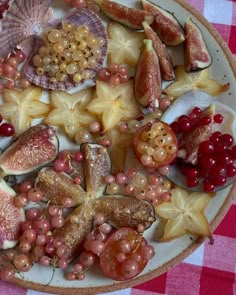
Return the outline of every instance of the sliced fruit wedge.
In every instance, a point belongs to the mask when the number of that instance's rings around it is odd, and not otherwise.
[[[175,17],[174,14],[169,12],[170,11],[165,10],[159,6],[152,3],[146,0],[141,0],[142,5],[145,10],[153,14],[154,15],[154,19],[151,25],[152,27],[157,33],[162,41],[167,45],[178,45],[184,42],[185,38],[184,30],[183,29],[178,21]]]
[[[90,113],[95,114],[101,117],[103,127],[103,131],[105,132],[111,129],[118,123],[122,120],[126,120],[133,119],[137,118],[140,114],[140,110],[136,102],[134,94],[134,84],[133,80],[129,80],[129,81],[116,86],[105,82],[97,80],[96,83],[96,97],[87,105],[87,109]]]
[[[9,120],[15,128],[15,137],[19,136],[29,128],[31,127],[32,120],[35,118],[40,118],[45,116],[50,110],[50,105],[40,101],[42,94],[42,88],[33,86],[32,86],[22,91],[12,90],[8,89],[4,91],[3,98],[3,102],[0,106],[0,112],[3,118]]]
[[[147,39],[151,39],[153,43],[153,47],[159,59],[160,68],[162,77],[165,81],[170,81],[175,79],[175,74],[173,66],[172,61],[166,47],[162,42],[158,36],[147,22],[143,22],[143,25],[145,33],[147,37]]]
[[[1,193],[0,202],[0,222],[1,226],[0,233],[0,249],[5,249],[14,247],[18,242],[21,232],[21,224],[25,219],[25,214],[23,208],[17,208],[14,204],[14,198],[16,194],[14,190],[10,187],[7,184],[3,179],[0,179],[0,195]]]
[[[73,202],[75,207],[76,206],[83,203],[86,197],[86,193],[83,188],[79,185],[75,184],[72,177],[65,173],[60,173],[56,172],[53,168],[49,167],[45,167],[40,170],[36,178],[34,183],[35,187],[39,189],[43,194],[44,198],[52,203],[59,205],[63,205],[65,198],[70,198]]]
[[[112,1],[106,0],[93,0],[99,7],[104,14],[113,20],[114,20],[123,24],[133,29],[137,29],[138,30],[142,29],[142,23],[143,21],[147,21],[148,23],[152,23],[153,19],[154,18],[152,14],[147,11],[141,10],[142,9],[131,8],[121,4]]]
[[[230,85],[229,83],[225,84],[221,84],[216,80],[211,78],[210,75],[209,68],[208,68],[196,73],[188,73],[185,71],[185,67],[181,65],[176,67],[176,80],[166,88],[163,89],[163,93],[171,97],[176,98],[183,95],[187,92],[193,90],[200,90],[205,92],[212,96],[216,96],[223,93],[229,89]]]
[[[108,26],[108,35],[109,39],[108,48],[108,61],[111,63],[123,64],[127,64],[131,66],[135,66],[138,60],[141,50],[143,46],[143,41],[146,35],[142,32],[135,32],[130,30],[126,28],[120,24],[112,22]]]
[[[104,180],[105,176],[109,175],[111,171],[111,160],[107,149],[101,145],[97,144],[85,143],[81,145],[81,151],[84,156],[83,166],[86,188],[87,198],[97,198],[101,196],[105,192],[106,184]]]
[[[49,163],[53,161],[56,157],[58,153],[59,142],[57,137],[54,128],[43,124],[39,124],[32,127],[25,132],[3,152],[0,156],[0,168],[3,175],[20,175],[28,173],[33,171],[40,167]]]
[[[93,88],[88,88],[72,94],[61,91],[51,91],[51,101],[52,109],[48,115],[44,120],[44,123],[51,125],[62,127],[64,131],[69,138],[74,139],[77,133],[85,126],[90,126],[88,125],[96,120],[96,116],[92,115],[93,114],[87,112],[86,109],[87,106],[92,99],[93,95]]]
[[[167,220],[165,227],[164,234],[159,241],[165,242],[179,237],[187,233],[190,233],[196,235],[205,236],[209,238],[212,236],[210,226],[204,212],[211,198],[209,194],[201,192],[202,193],[190,193],[183,189],[179,188],[175,188],[171,190],[171,198],[170,202],[164,202],[155,208],[157,214],[162,218]]]
[[[198,26],[189,18],[186,19],[185,26],[186,39],[185,42],[185,68],[187,72],[199,70],[204,69],[208,67],[212,64],[212,59],[201,32]]]
[[[159,59],[154,49],[152,40],[148,39],[144,39],[144,46],[141,52],[136,68],[134,90],[135,88],[135,95],[136,99],[140,105],[146,108],[149,108],[153,110],[159,107],[159,101],[161,97],[162,93],[161,74],[160,70]]]

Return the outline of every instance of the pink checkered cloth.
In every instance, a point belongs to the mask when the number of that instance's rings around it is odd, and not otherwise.
[[[214,245],[209,245],[207,242],[199,247],[196,251],[181,263],[162,275],[152,280],[132,288],[127,289],[104,294],[105,295],[162,295],[166,294],[171,295],[236,295],[236,198],[230,209],[225,217],[214,233]],[[219,32],[229,46],[236,58],[236,0],[188,0],[194,7],[198,9]],[[29,290],[0,281],[0,295],[47,295],[45,293]]]

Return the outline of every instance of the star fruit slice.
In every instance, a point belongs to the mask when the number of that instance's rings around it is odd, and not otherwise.
[[[33,119],[38,118],[44,117],[50,110],[50,105],[40,101],[42,94],[42,89],[38,87],[32,86],[22,91],[12,90],[5,90],[3,96],[3,102],[0,106],[0,112],[3,118],[9,120],[15,129],[15,135],[16,137],[20,135],[24,132],[31,127],[32,121]]]
[[[133,80],[128,80],[130,81],[115,86],[105,82],[97,80],[96,85],[96,97],[88,104],[87,109],[88,111],[101,117],[103,127],[103,131],[105,132],[113,128],[118,123],[122,120],[128,120],[136,118],[140,115],[140,110],[138,105],[136,102],[134,94],[134,84]]]
[[[145,34],[142,32],[137,32],[127,29],[123,26],[115,22],[111,22],[108,27],[108,35],[109,39],[108,52],[108,59],[110,63],[127,64],[131,66],[135,66],[138,60],[141,50],[143,46],[143,41],[145,38]]]
[[[61,91],[51,91],[51,101],[52,109],[48,115],[44,120],[44,123],[51,125],[62,127],[65,133],[69,138],[74,139],[77,133],[83,128],[89,126],[90,123],[96,121],[96,117],[92,114],[87,112],[86,108],[93,96],[93,88],[88,88],[72,94]]]
[[[185,70],[184,66],[177,66],[176,69],[176,81],[171,84],[166,88],[163,91],[163,93],[174,98],[176,98],[184,94],[189,91],[194,90],[200,90],[205,92],[213,96],[216,96],[228,90],[230,85],[229,83],[225,84],[221,84],[216,80],[211,78],[209,68],[203,70],[199,72],[193,73],[187,73]]]
[[[171,202],[164,202],[155,208],[156,212],[159,216],[167,221],[165,225],[164,231],[164,235],[160,239],[160,241],[168,241],[179,237],[187,233],[190,233],[195,235],[204,236],[211,238],[211,232],[210,225],[204,213],[204,209],[205,210],[211,198],[210,194],[200,192],[189,193],[188,191],[178,187],[171,190]]]

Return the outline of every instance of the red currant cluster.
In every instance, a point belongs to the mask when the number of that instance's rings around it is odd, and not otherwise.
[[[23,51],[21,50],[16,50],[16,51],[12,53],[9,57],[0,59],[0,76],[2,79],[0,85],[0,93],[3,93],[4,89],[5,88],[9,89],[13,89],[17,86],[18,86],[24,89],[29,87],[31,84],[27,79],[23,78],[21,78],[21,74],[19,70],[18,71],[18,67],[25,59],[25,55]]]
[[[233,146],[233,137],[229,134],[223,134],[218,131],[212,134],[209,139],[204,141],[199,144],[197,162],[196,166],[182,161],[176,161],[182,173],[186,176],[186,183],[188,187],[194,187],[198,185],[202,182],[204,191],[209,192],[214,191],[216,187],[222,186],[226,184],[228,179],[236,175],[236,166],[233,164],[236,159],[236,145]],[[201,109],[196,107],[192,111],[189,115],[183,115],[170,125],[177,134],[187,131],[196,126],[208,125],[213,121],[209,115],[199,117],[202,113]],[[221,124],[225,118],[220,114],[215,114],[213,118],[214,123]]]
[[[126,82],[129,80],[129,76],[127,68],[125,66],[116,64],[117,63],[113,63],[108,66],[110,67],[100,69],[98,72],[98,79],[111,83],[113,85],[118,85],[122,83]]]
[[[193,187],[198,185],[201,180],[203,183],[203,187],[204,191],[209,192],[214,191],[215,188],[225,185],[228,179],[236,175],[236,167],[234,163],[236,159],[236,145],[233,146],[233,137],[229,134],[223,134],[219,132],[214,132],[209,139],[200,143],[198,151],[198,161],[196,165],[182,164],[181,169],[182,173],[186,174],[187,187]]]
[[[210,124],[212,121],[211,117],[208,115],[202,116],[199,120],[199,116],[202,115],[202,111],[199,107],[195,107],[190,113],[189,115],[182,115],[175,121],[170,124],[171,127],[176,134],[179,134],[183,132],[191,130],[195,125],[196,123],[200,126],[201,125],[202,126]],[[214,122],[220,124],[223,122],[223,116],[220,114],[215,114],[213,118]]]
[[[60,151],[57,158],[54,162],[54,170],[57,172],[65,172],[69,174],[76,172],[77,165],[78,165],[82,162],[84,158],[83,153],[79,151],[75,152],[72,152],[68,150],[64,150]],[[76,184],[80,184],[82,180],[81,179],[78,175],[74,177],[74,181]]]
[[[4,12],[8,9],[9,5],[8,6],[9,0],[5,0],[7,1],[1,1],[0,4],[0,19],[2,19],[3,15]]]
[[[13,125],[9,123],[5,122],[6,123],[2,123],[3,118],[2,117],[0,114],[0,136],[4,136],[8,137],[12,136],[15,132],[15,129]]]

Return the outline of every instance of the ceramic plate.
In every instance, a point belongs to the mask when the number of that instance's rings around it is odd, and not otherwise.
[[[157,224],[153,224],[151,228],[145,232],[145,236],[155,248],[156,254],[154,258],[150,261],[142,273],[133,279],[123,282],[117,282],[107,278],[103,275],[100,269],[96,268],[86,274],[86,279],[82,281],[67,281],[63,279],[62,272],[56,268],[52,281],[46,286],[52,275],[52,268],[42,267],[35,265],[31,271],[24,274],[24,281],[20,277],[15,279],[15,283],[28,288],[50,293],[71,294],[88,294],[106,292],[133,286],[153,278],[161,274],[180,262],[197,248],[204,240],[203,238],[197,238],[190,235],[186,235],[171,242],[165,243],[158,243],[153,240]],[[223,83],[230,83],[230,89],[217,98],[226,104],[231,108],[236,110],[236,103],[235,99],[236,93],[236,86],[235,82],[236,74],[236,68],[230,52],[227,46],[219,35],[207,21],[194,9],[184,1],[178,0],[151,0],[155,3],[168,10],[174,14],[183,26],[187,17],[191,16],[193,20],[200,28],[207,43],[208,48],[213,58],[213,62],[210,68],[212,77]],[[207,217],[211,224],[213,229],[217,226],[224,216],[230,206],[233,193],[233,187],[231,186],[217,193],[216,197],[212,198],[206,212]],[[183,50],[182,46],[170,48],[169,49],[174,65],[183,64]],[[130,0],[124,1],[116,1],[126,5],[138,7],[138,1]],[[64,10],[58,10],[58,13],[62,14]]]

